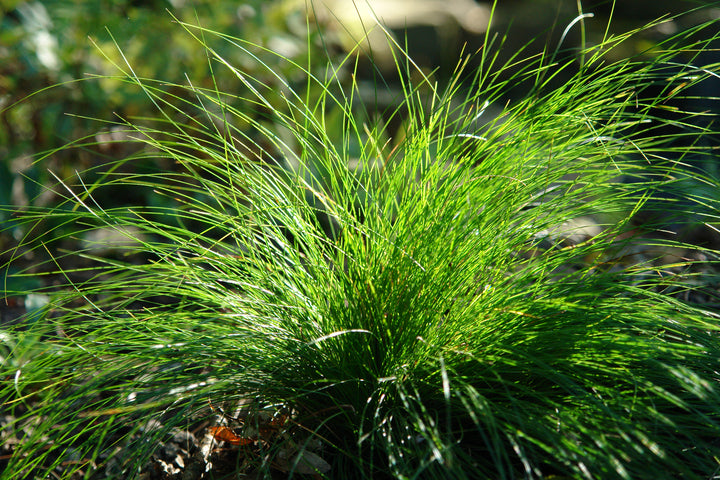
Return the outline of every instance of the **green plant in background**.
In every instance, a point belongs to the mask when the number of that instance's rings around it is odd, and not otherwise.
[[[170,21],[166,9],[171,8],[177,18],[213,25],[216,29],[240,37],[254,39],[256,56],[240,55],[231,43],[209,38],[216,50],[251,75],[268,66],[295,82],[283,59],[263,53],[265,47],[284,53],[284,58],[307,59],[307,47],[316,49],[317,33],[305,27],[300,11],[288,12],[280,2],[237,2],[197,0],[178,2],[159,0],[150,2],[86,0],[73,2],[1,0],[0,5],[0,204],[14,207],[0,212],[0,251],[5,252],[15,247],[24,234],[12,215],[12,210],[53,205],[57,199],[42,186],[55,182],[49,170],[63,178],[83,170],[85,183],[94,183],[99,166],[127,156],[137,147],[114,122],[121,116],[151,116],[152,110],[143,92],[113,76],[115,72],[114,62],[127,58],[139,75],[175,83],[186,82],[241,94],[226,101],[240,100],[243,88],[230,71],[210,75],[205,49]],[[159,204],[166,202],[148,190],[131,193],[106,189],[107,197],[97,199],[105,205],[123,206],[126,201]],[[120,171],[128,174],[171,169],[172,165],[158,163],[154,158],[124,164]],[[250,117],[262,121],[264,113],[249,105],[233,105],[247,111]],[[114,50],[107,29],[123,41],[123,53]],[[167,92],[169,101],[182,103],[183,89]],[[47,220],[46,229],[61,235],[69,234]],[[9,289],[19,291],[22,283],[10,279]],[[89,76],[102,76],[96,81],[78,81]],[[79,148],[62,148],[70,141],[76,142]],[[202,115],[202,110],[192,109],[187,114]],[[6,264],[10,257],[0,257],[0,263]],[[24,267],[18,262],[10,270]],[[110,57],[103,56],[97,46]]]
[[[117,64],[122,75],[102,80],[122,82],[147,96],[157,109],[156,119],[128,118],[114,124],[126,139],[145,146],[126,160],[105,166],[92,185],[75,175],[61,179],[54,192],[65,200],[56,209],[26,209],[19,222],[25,233],[24,247],[38,256],[52,251],[49,261],[24,275],[46,271],[56,284],[41,291],[52,296],[41,320],[5,329],[13,342],[0,372],[2,408],[14,418],[3,430],[16,441],[3,477],[135,477],[179,428],[239,445],[233,469],[269,476],[273,470],[332,478],[709,478],[718,470],[720,347],[716,314],[677,299],[668,292],[691,289],[695,248],[651,235],[661,225],[651,213],[672,211],[681,223],[683,211],[705,206],[703,222],[715,222],[716,199],[700,197],[687,204],[663,193],[688,157],[711,155],[697,143],[677,147],[658,113],[688,88],[713,73],[717,66],[693,64],[690,31],[659,46],[653,56],[604,64],[604,53],[632,37],[621,34],[585,50],[583,67],[560,89],[547,89],[552,77],[570,65],[549,63],[551,56],[511,63],[521,66],[510,80],[500,80],[490,40],[467,91],[458,81],[466,73],[460,66],[453,82],[443,88],[429,81],[396,49],[403,94],[400,105],[379,119],[358,107],[351,59],[318,73],[281,55],[262,72],[249,75],[214,49],[209,39],[223,39],[256,60],[257,44],[182,22],[188,34],[205,48],[213,79],[229,72],[243,86],[239,91],[139,77],[130,64]],[[167,201],[118,207],[101,203],[105,191],[154,191]],[[497,118],[486,118],[488,109],[513,82],[535,78],[534,92],[506,104]],[[167,160],[173,170],[125,173],[122,166],[151,159]],[[238,419],[208,429],[209,405],[221,406]],[[47,219],[70,228],[51,244],[40,228]],[[308,81],[300,87],[275,69],[281,60]],[[658,258],[671,249],[685,249],[688,256],[668,264]],[[598,230],[585,236],[572,225],[593,217]],[[693,112],[679,112],[675,122],[691,129]],[[235,105],[255,104],[263,119]],[[22,349],[21,337],[43,339]],[[675,62],[680,52],[691,56],[686,65]],[[696,175],[696,181],[715,187],[711,178]],[[696,138],[709,132],[697,129],[687,134]],[[637,227],[639,213],[650,219]],[[388,128],[399,117],[401,128]]]
[[[39,186],[51,182],[47,167],[65,176],[126,156],[132,147],[132,142],[123,142],[122,134],[110,128],[99,132],[97,120],[113,122],[120,117],[148,115],[146,98],[142,92],[111,76],[115,73],[112,63],[122,58],[113,48],[105,29],[123,39],[123,55],[131,60],[138,75],[181,84],[188,79],[198,86],[216,86],[224,91],[232,91],[239,86],[233,76],[220,72],[211,79],[204,50],[167,19],[169,7],[178,18],[214,25],[217,29],[281,51],[289,58],[305,58],[308,43],[293,31],[293,15],[285,15],[280,22],[277,13],[282,6],[277,2],[236,2],[199,0],[176,2],[161,0],[142,2],[123,0],[108,3],[102,0],[65,1],[2,0],[0,6],[0,202],[20,208],[33,202],[38,206],[48,205],[53,199],[40,194]],[[284,65],[267,56],[235,58],[236,50],[228,42],[218,42],[217,49],[247,72],[255,72],[264,63],[282,73]],[[84,137],[95,141],[86,148],[70,150],[57,148]],[[58,149],[46,159],[43,168],[32,162],[33,158],[52,149]],[[106,76],[101,80],[90,82],[76,81],[91,75]],[[12,238],[0,237],[0,244],[4,250],[12,243]],[[105,58],[99,53],[88,37],[113,58]],[[0,217],[3,227],[12,227],[8,218]],[[148,165],[131,165],[134,169],[147,170]],[[182,90],[170,94],[182,95]]]

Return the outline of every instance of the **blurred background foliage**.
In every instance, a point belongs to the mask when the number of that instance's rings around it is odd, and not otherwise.
[[[190,91],[173,85],[216,88],[233,96],[223,99],[250,118],[272,121],[271,116],[256,105],[243,100],[249,90],[232,72],[209,61],[206,49],[172,18],[252,42],[251,51],[245,51],[215,35],[205,35],[204,41],[246,76],[260,79],[267,92],[282,92],[285,83],[302,91],[305,80],[291,61],[306,66],[320,77],[326,76],[330,65],[338,67],[344,57],[374,24],[368,2],[383,19],[385,25],[433,79],[442,82],[450,77],[462,52],[471,54],[482,48],[492,5],[474,0],[378,0],[372,2],[345,0],[316,0],[311,6],[304,0],[247,1],[191,0],[0,0],[0,204],[13,207],[0,210],[0,252],[7,252],[26,232],[14,223],[12,208],[51,205],[58,199],[44,187],[56,183],[50,171],[64,179],[83,171],[91,183],[93,168],[128,156],[136,147],[124,131],[110,123],[122,118],[150,118],[157,113],[142,90],[123,82],[114,63],[126,69],[125,58],[139,77],[163,80],[167,93],[165,99],[184,113],[181,122],[206,121],[205,113],[191,105]],[[595,19],[586,23],[585,44],[597,42],[603,35],[612,10],[612,2],[564,0],[500,0],[493,17],[491,31],[503,39],[499,64],[525,48],[526,56],[558,44],[564,28],[581,12],[595,12]],[[708,8],[708,2],[635,0],[614,6],[613,30],[624,31],[663,15],[692,11],[680,20],[663,23],[610,55],[629,56],[652,48],[653,43],[686,27],[719,17],[719,8]],[[354,72],[365,114],[389,110],[401,93],[388,60],[385,37],[378,39],[372,34],[362,43],[358,72],[350,61],[343,64],[346,82]],[[136,171],[166,171],[176,167],[146,156],[123,167]],[[580,28],[573,28],[564,42],[564,52],[572,56],[583,42]],[[142,197],[137,199],[111,198],[111,202],[157,202],[163,199]],[[281,108],[283,97],[268,95],[274,107]],[[704,95],[717,97],[714,83]],[[78,142],[78,148],[62,149],[68,142]],[[277,131],[280,125],[267,125]]]
[[[263,73],[269,68],[289,82],[300,81],[287,59],[307,63],[308,30],[302,9],[289,10],[280,2],[240,2],[205,0],[142,1],[132,0],[19,1],[1,0],[0,5],[0,205],[13,206],[0,210],[0,252],[6,252],[0,263],[4,263],[16,242],[27,233],[15,220],[12,209],[34,206],[54,206],[59,198],[47,188],[56,183],[53,174],[65,180],[82,171],[85,184],[94,181],[93,169],[128,156],[137,148],[123,127],[110,123],[125,119],[151,118],[158,113],[141,89],[127,85],[114,63],[127,70],[125,58],[139,77],[163,80],[166,93],[165,100],[181,109],[185,118],[174,120],[187,124],[194,117],[205,117],[197,106],[193,112],[189,90],[172,86],[191,84],[201,88],[215,88],[238,97],[224,99],[255,119],[264,114],[252,105],[236,105],[244,87],[234,74],[214,64],[212,75],[206,49],[173,19],[200,25],[225,34],[249,40],[257,45],[251,55],[211,34],[204,37],[207,44],[244,73],[264,78],[269,89],[279,87],[280,80]],[[147,156],[122,166],[127,172],[170,171],[176,166],[165,164],[162,159]],[[148,192],[137,192],[138,198],[127,198],[122,196],[98,199],[112,205],[163,202],[159,196],[147,197]],[[263,48],[281,53],[286,59],[267,53]],[[76,142],[77,148],[61,148],[71,142]]]
[[[3,183],[0,189],[0,204],[22,204],[36,198],[47,177],[32,162],[34,156],[95,133],[103,132],[94,139],[99,143],[91,150],[77,149],[56,151],[49,159],[51,168],[59,168],[61,178],[67,175],[67,169],[84,171],[105,156],[120,157],[128,153],[121,135],[102,131],[103,125],[98,122],[153,115],[152,106],[142,91],[128,86],[119,78],[75,82],[92,75],[111,76],[120,74],[113,63],[126,67],[113,37],[138,77],[161,79],[169,84],[192,84],[198,87],[213,88],[213,81],[221,91],[238,93],[239,81],[226,70],[218,69],[210,76],[207,56],[202,46],[172,20],[169,10],[180,20],[195,23],[275,49],[283,48],[286,56],[300,59],[306,56],[306,40],[300,36],[305,30],[289,33],[290,18],[282,18],[271,8],[260,8],[265,2],[248,3],[205,1],[70,1],[21,2],[4,0],[0,4],[0,120],[0,154]],[[257,61],[228,44],[210,36],[207,41],[238,68],[251,74],[258,70]],[[265,55],[260,58],[278,72],[288,69],[273,56]],[[181,89],[170,89],[167,95],[187,95]]]

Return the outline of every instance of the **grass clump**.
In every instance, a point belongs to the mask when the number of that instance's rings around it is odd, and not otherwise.
[[[84,475],[135,477],[178,427],[202,436],[219,405],[235,416],[233,436],[214,435],[241,444],[234,469],[268,476],[277,471],[337,478],[711,478],[718,467],[720,347],[716,314],[677,299],[676,291],[691,291],[692,258],[662,263],[663,252],[689,246],[653,235],[660,223],[654,212],[674,212],[678,224],[688,210],[713,223],[714,199],[700,194],[689,204],[668,193],[676,184],[715,188],[710,177],[683,178],[683,164],[710,154],[696,140],[709,132],[692,126],[693,112],[676,109],[670,134],[660,113],[675,98],[713,72],[716,66],[692,64],[699,45],[687,42],[691,32],[657,46],[653,54],[605,65],[603,54],[631,36],[610,37],[583,52],[584,63],[560,89],[549,90],[552,79],[573,65],[552,63],[553,54],[497,68],[489,36],[481,67],[472,76],[460,66],[451,84],[440,87],[413,69],[411,60],[398,56],[403,95],[397,108],[377,116],[356,105],[357,84],[339,73],[353,70],[351,58],[320,73],[295,65],[307,82],[267,91],[261,78],[248,78],[208,47],[211,69],[227,68],[237,76],[240,94],[137,77],[126,64],[119,78],[143,91],[158,109],[157,118],[122,120],[116,124],[146,147],[128,159],[99,167],[92,185],[77,177],[60,180],[55,193],[63,198],[57,208],[22,212],[25,238],[17,252],[51,253],[46,263],[18,275],[45,273],[54,285],[40,290],[52,298],[45,311],[4,332],[7,348],[0,394],[17,442],[3,476],[17,478]],[[513,83],[535,78],[531,94],[505,103],[498,118],[485,113]],[[132,172],[131,164],[148,158],[169,159],[172,171]],[[115,206],[102,203],[123,190],[156,203]],[[120,238],[111,252],[96,247],[98,230]],[[183,24],[199,42],[216,32]],[[224,37],[251,56],[255,46],[243,40]],[[590,235],[576,225],[590,217],[596,228]],[[513,66],[509,81],[497,73]],[[248,109],[267,112],[260,121]]]

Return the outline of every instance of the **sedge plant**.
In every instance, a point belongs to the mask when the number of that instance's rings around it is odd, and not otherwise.
[[[58,207],[20,211],[15,227],[24,235],[14,261],[32,252],[37,263],[12,275],[46,277],[47,307],[26,321],[2,330],[5,343],[0,390],[3,411],[13,419],[2,428],[14,441],[2,478],[136,478],[178,428],[238,450],[230,470],[259,477],[380,478],[712,478],[718,471],[720,345],[717,314],[690,301],[699,270],[694,257],[711,266],[716,253],[710,249],[666,259],[668,251],[700,251],[657,230],[689,220],[711,227],[716,219],[712,178],[685,166],[696,159],[711,158],[701,139],[711,131],[692,122],[702,112],[684,111],[671,103],[718,69],[694,62],[705,43],[692,41],[703,28],[673,37],[638,56],[610,62],[606,54],[633,37],[606,35],[601,44],[582,50],[583,64],[556,61],[554,45],[543,55],[499,65],[490,33],[475,63],[461,62],[450,82],[440,86],[395,47],[401,96],[393,107],[378,113],[359,103],[353,55],[318,70],[316,62],[294,66],[302,80],[293,82],[269,69],[252,78],[213,51],[204,38],[219,35],[246,55],[259,57],[260,46],[183,22],[188,34],[207,46],[209,70],[227,69],[237,77],[238,92],[138,77],[130,64],[118,64],[118,79],[144,93],[157,111],[152,118],[119,119],[114,126],[143,147],[128,158],[57,180]],[[109,254],[86,239],[99,229],[124,239]],[[172,166],[166,171],[134,171],[128,166],[157,158]],[[202,478],[217,478],[221,460],[204,457]],[[518,82],[533,84],[528,94],[507,100],[503,93]],[[119,206],[109,200],[119,192],[151,201]],[[581,219],[594,219],[592,235],[577,230]],[[683,199],[668,192],[694,181]],[[92,148],[92,138],[67,148]],[[672,130],[662,112],[673,107]],[[490,116],[491,105],[500,105],[500,115]],[[568,80],[553,88],[562,73]]]

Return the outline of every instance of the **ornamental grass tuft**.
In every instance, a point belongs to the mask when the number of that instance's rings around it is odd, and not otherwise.
[[[293,77],[269,69],[250,76],[214,51],[207,38],[222,39],[256,61],[273,52],[200,26],[180,22],[190,36],[206,47],[210,72],[225,69],[237,77],[237,91],[220,91],[212,84],[175,84],[136,75],[131,64],[118,64],[118,80],[145,94],[157,112],[150,118],[119,118],[108,126],[134,153],[70,176],[56,175],[57,207],[20,210],[11,228],[19,239],[6,282],[8,296],[29,294],[10,287],[26,277],[45,279],[32,295],[48,301],[17,324],[1,326],[0,401],[9,420],[2,435],[14,442],[2,478],[147,478],[147,466],[180,431],[192,437],[180,478],[219,478],[221,469],[249,475],[356,479],[711,478],[720,470],[720,348],[718,314],[696,300],[718,258],[712,247],[692,245],[685,232],[717,226],[717,181],[698,166],[718,161],[704,139],[713,132],[710,113],[682,106],[702,81],[717,76],[718,66],[698,63],[708,25],[677,35],[634,57],[611,61],[608,55],[639,32],[610,36],[568,60],[551,44],[544,54],[499,65],[491,32],[482,50],[461,62],[449,82],[434,81],[395,45],[399,98],[380,111],[361,101],[355,51],[339,62],[292,63]],[[84,151],[98,146],[94,136],[66,146]],[[530,83],[528,93],[508,99],[511,86]],[[200,463],[205,476],[183,477]]]

